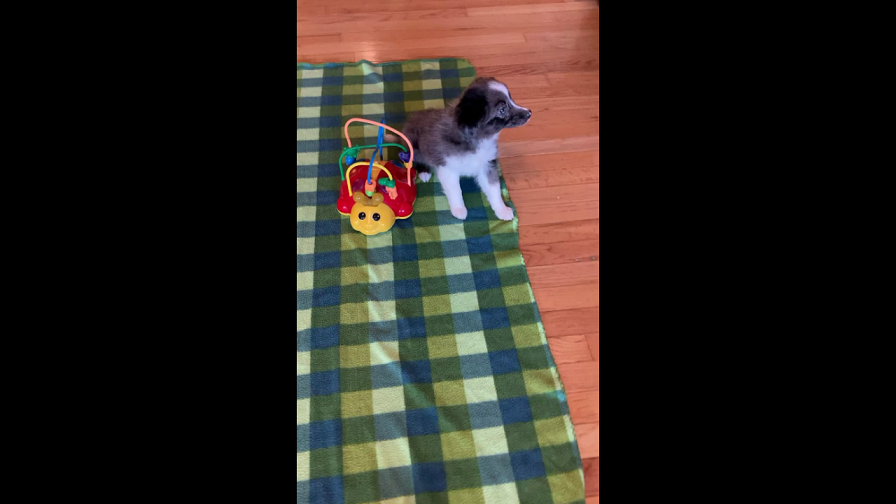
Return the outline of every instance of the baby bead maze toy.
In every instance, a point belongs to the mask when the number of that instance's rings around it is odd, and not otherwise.
[[[352,227],[363,234],[370,236],[391,230],[396,219],[406,219],[413,214],[413,207],[417,194],[415,179],[416,175],[413,165],[414,154],[412,145],[402,133],[384,124],[365,119],[355,118],[346,122],[344,132],[349,146],[343,150],[339,160],[340,174],[342,179],[337,207],[340,214],[349,216]],[[378,140],[376,145],[357,146],[353,147],[348,132],[349,125],[358,122],[379,126]],[[397,162],[389,161],[382,165],[384,147],[399,147],[402,151]],[[396,134],[407,143],[407,148],[399,144],[383,144],[384,128]],[[369,160],[357,160],[359,152],[368,149],[374,149]],[[380,163],[375,162],[377,151],[380,155]],[[364,166],[366,170],[356,169]],[[343,161],[346,167],[343,172]]]

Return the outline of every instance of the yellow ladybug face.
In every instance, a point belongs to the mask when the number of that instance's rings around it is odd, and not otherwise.
[[[357,192],[352,196],[356,203],[352,209],[350,217],[351,224],[354,229],[368,236],[375,235],[390,230],[394,225],[396,218],[392,209],[387,205],[383,204],[383,195],[380,193],[375,193],[371,199],[361,192]]]

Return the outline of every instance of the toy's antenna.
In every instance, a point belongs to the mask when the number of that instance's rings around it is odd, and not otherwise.
[[[382,144],[384,136],[384,129],[381,125],[378,130],[378,136],[377,145],[371,157],[368,173],[367,183],[365,187],[365,191],[368,197],[372,197],[375,186],[372,180],[372,170],[377,152],[379,150],[382,160]]]
[[[385,161],[384,160],[384,154],[382,146],[382,144],[384,137],[384,128],[381,127],[379,130],[378,147],[379,147],[380,157],[381,162]],[[383,117],[381,123],[385,124],[385,117]]]
[[[378,130],[377,151],[378,150],[380,154],[381,161],[383,161],[383,146],[382,146],[384,138],[384,131],[385,131],[383,127],[380,127]]]

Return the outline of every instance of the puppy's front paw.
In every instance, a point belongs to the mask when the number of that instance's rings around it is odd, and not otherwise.
[[[505,221],[509,221],[513,220],[514,216],[514,211],[510,208],[505,206],[504,208],[498,209],[495,212],[498,218]]]
[[[425,183],[429,182],[431,180],[432,174],[426,172],[422,172],[418,174],[418,175],[421,181]]]
[[[451,208],[451,212],[453,216],[461,220],[465,220],[468,215],[468,211],[464,206],[459,207]]]

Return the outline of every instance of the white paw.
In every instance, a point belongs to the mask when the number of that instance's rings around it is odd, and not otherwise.
[[[495,212],[498,218],[505,221],[509,221],[513,220],[514,216],[514,212],[511,208],[504,206],[506,207],[496,210]]]
[[[432,174],[430,173],[422,172],[418,174],[418,175],[421,181],[425,183],[429,182],[431,180]]]
[[[453,216],[461,220],[465,220],[468,215],[468,211],[464,206],[459,207],[451,208],[451,212]]]

